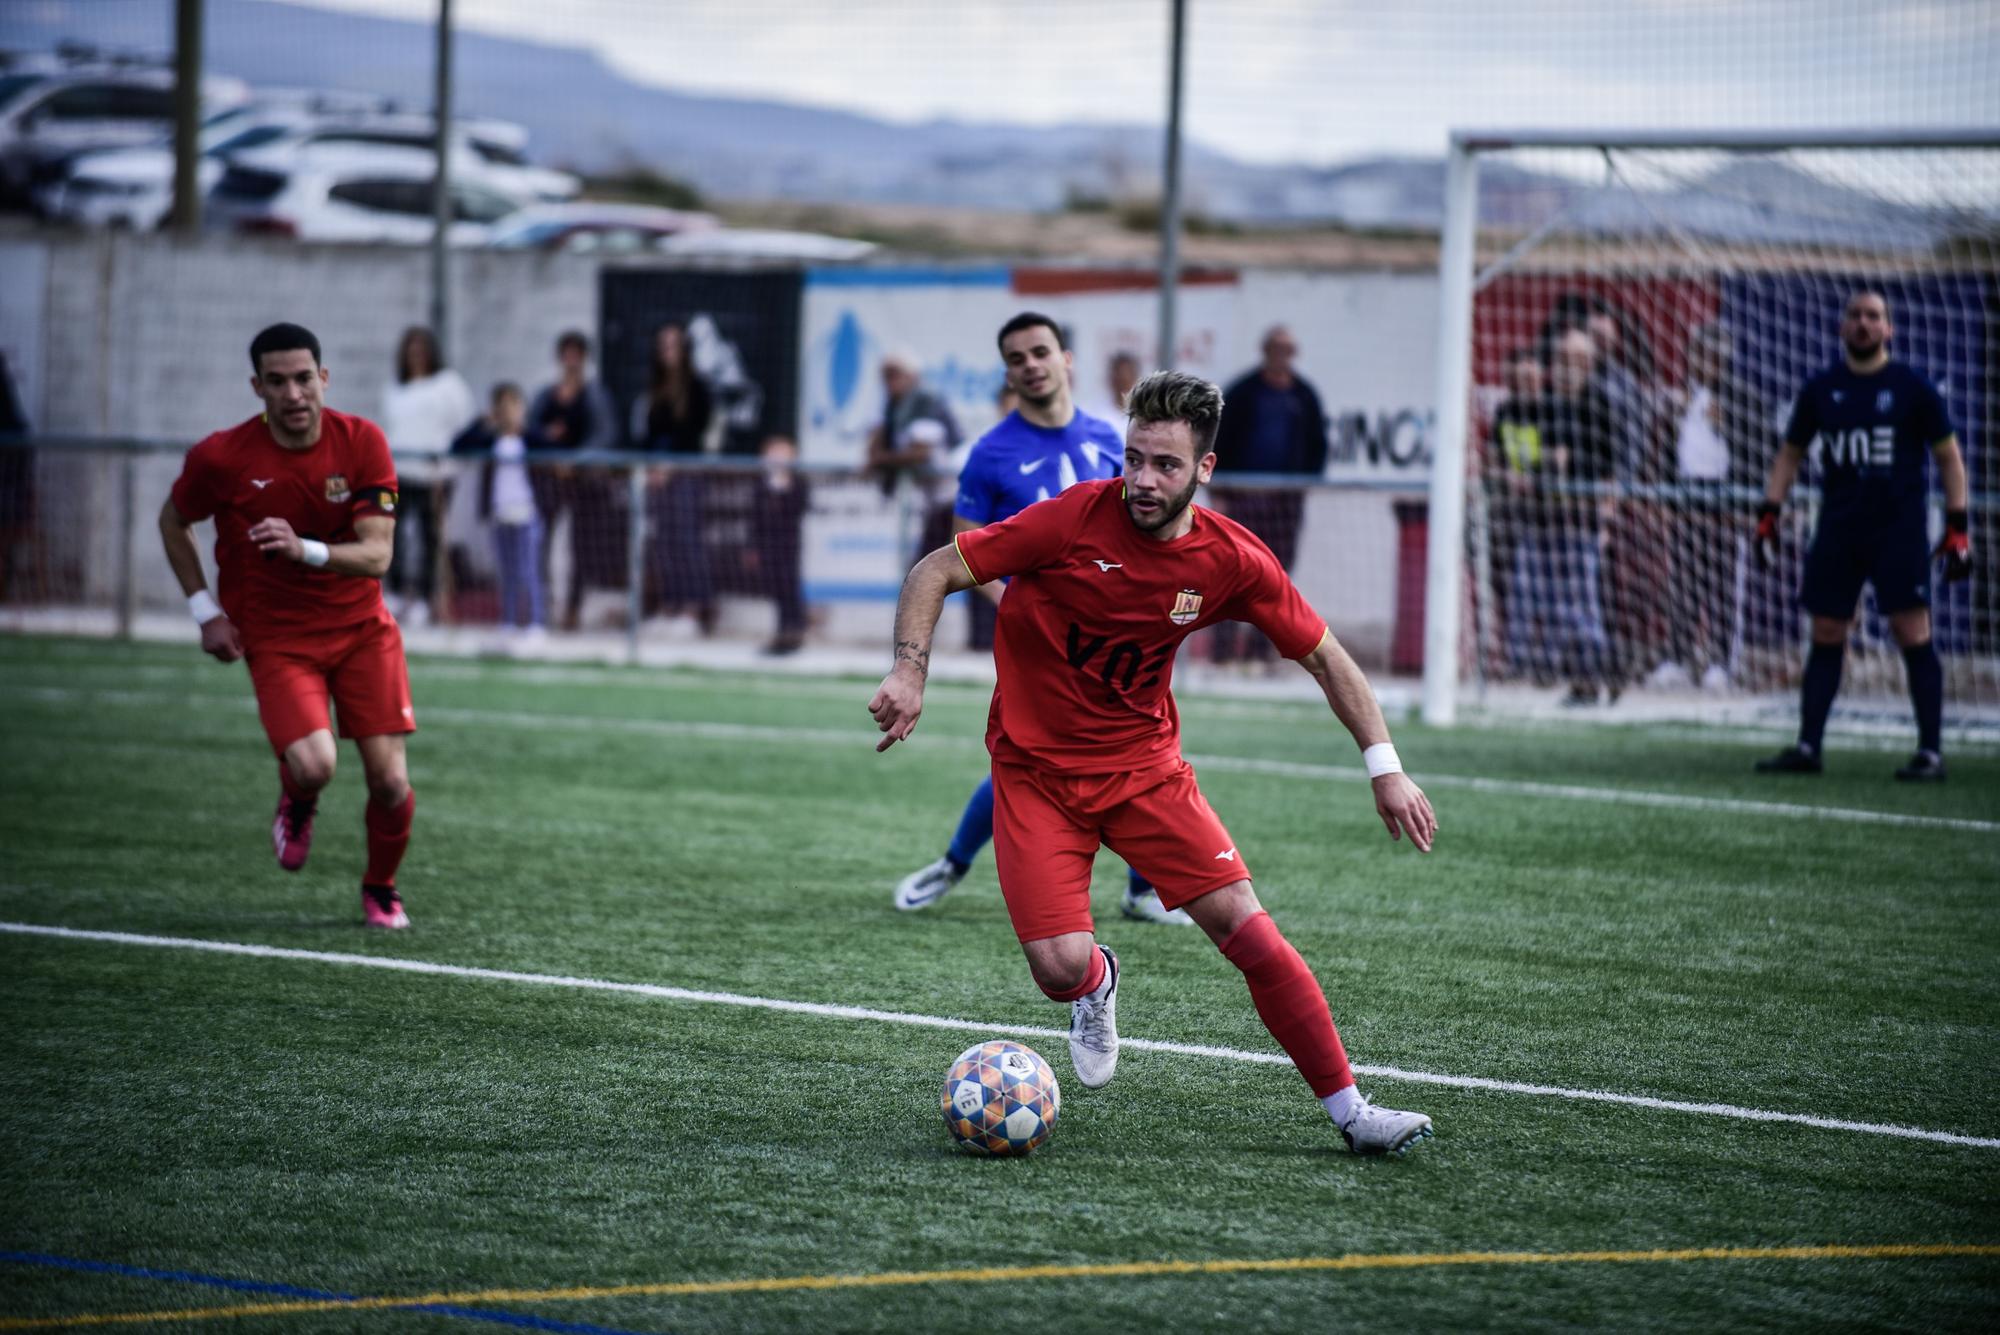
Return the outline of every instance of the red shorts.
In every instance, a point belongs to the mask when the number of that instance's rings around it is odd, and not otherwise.
[[[377,618],[333,631],[260,643],[246,655],[263,725],[275,752],[281,757],[289,746],[316,730],[330,730],[329,698],[338,715],[340,737],[355,738],[416,731],[400,629],[385,609]]]
[[[1229,834],[1200,791],[1192,767],[1179,762],[1134,773],[1074,775],[997,762],[993,765],[995,859],[1002,891],[1018,938],[1025,942],[1091,929],[1090,886],[1094,855],[1103,843],[1155,886],[1162,904],[1174,909],[1251,875]]]

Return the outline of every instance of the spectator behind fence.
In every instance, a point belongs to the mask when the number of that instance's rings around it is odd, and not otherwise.
[[[524,395],[519,386],[504,381],[493,388],[488,414],[465,429],[452,443],[451,452],[486,454],[479,481],[479,517],[491,523],[495,544],[501,627],[533,642],[544,634],[546,623],[544,580],[541,566],[546,512],[554,492],[553,479],[533,471],[524,456],[548,448],[547,442],[527,428]]]
[[[1100,393],[1102,397],[1084,409],[1091,415],[1111,423],[1117,431],[1121,442],[1125,439],[1127,427],[1126,402],[1129,394],[1140,378],[1141,363],[1135,354],[1122,350],[1112,353],[1106,364],[1106,375]]]
[[[753,502],[751,544],[747,557],[761,591],[773,601],[777,613],[774,637],[763,651],[774,656],[793,653],[803,646],[807,620],[802,577],[803,520],[811,501],[808,481],[797,472],[798,448],[788,435],[770,435],[763,442],[759,452],[763,467]]]
[[[714,414],[713,397],[706,381],[694,367],[692,346],[685,324],[670,320],[656,330],[647,390],[634,406],[632,417],[632,439],[637,447],[653,453],[698,454],[705,451]]]
[[[1622,686],[1614,674],[1602,607],[1602,550],[1611,539],[1617,503],[1604,489],[1615,473],[1616,440],[1614,411],[1594,377],[1595,345],[1588,331],[1573,328],[1555,339],[1548,370],[1550,390],[1543,423],[1545,452],[1535,524],[1517,556],[1517,589],[1525,591],[1542,621],[1541,647],[1549,664],[1572,680],[1567,705],[1593,704],[1606,684],[1615,700]]]
[[[584,582],[615,587],[623,583],[622,527],[618,523],[610,487],[602,475],[562,464],[552,471],[553,487],[542,540],[544,568],[551,557],[557,525],[565,513],[569,516],[570,560],[562,625],[566,631],[578,629]],[[537,394],[527,415],[527,427],[552,449],[589,454],[615,449],[618,432],[611,397],[591,372],[589,339],[580,331],[568,330],[557,339],[558,380]]]
[[[661,467],[647,470],[647,504],[651,540],[647,558],[647,589],[642,600],[648,612],[662,606],[670,616],[692,611],[703,634],[713,633],[717,614],[715,584],[704,537],[704,519],[708,490],[705,476],[697,469]],[[635,437],[648,452],[687,456],[703,455],[714,416],[711,391],[694,366],[692,344],[684,325],[669,321],[656,330],[647,391],[634,410]]]
[[[943,452],[957,449],[963,437],[952,413],[942,398],[922,385],[915,356],[898,350],[885,357],[880,368],[885,397],[882,418],[868,436],[866,467],[879,480],[885,496],[893,495],[903,476],[923,477]],[[936,430],[912,430],[925,421],[942,427],[942,448],[938,447]]]
[[[1214,450],[1217,470],[1227,474],[1292,474],[1315,478],[1324,471],[1327,449],[1327,421],[1316,389],[1295,371],[1298,343],[1282,324],[1267,331],[1261,345],[1262,363],[1229,386]],[[1304,498],[1303,489],[1249,490],[1217,486],[1213,494],[1214,505],[1260,538],[1288,572],[1295,562]],[[1214,627],[1216,662],[1273,658],[1267,638],[1238,622],[1223,622]]]
[[[14,598],[15,551],[25,543],[36,556],[38,594],[45,596],[47,582],[35,529],[34,451],[0,444],[0,603]],[[4,354],[0,351],[0,438],[28,436],[28,423]]]
[[[1488,487],[1489,558],[1497,612],[1505,629],[1507,666],[1510,674],[1537,676],[1546,684],[1554,679],[1532,649],[1535,606],[1519,583],[1516,559],[1539,520],[1537,492],[1546,463],[1547,439],[1546,371],[1535,348],[1526,346],[1509,355],[1505,369],[1507,395],[1492,414],[1490,444],[1484,460]]]
[[[405,626],[421,626],[430,619],[442,526],[439,521],[448,501],[448,483],[436,463],[449,451],[454,438],[477,413],[475,400],[463,377],[444,363],[434,332],[421,325],[405,329],[398,344],[395,381],[384,390],[380,422],[397,463],[400,488],[398,538],[388,579],[393,612]],[[427,463],[410,456],[428,456]]]
[[[1675,481],[1675,519],[1669,531],[1671,571],[1668,581],[1667,655],[1698,686],[1716,690],[1728,686],[1737,631],[1738,592],[1745,551],[1729,489],[1758,487],[1768,464],[1768,411],[1761,398],[1735,370],[1731,334],[1724,326],[1712,324],[1698,327],[1690,337],[1686,382],[1672,400],[1673,435],[1667,469]]]

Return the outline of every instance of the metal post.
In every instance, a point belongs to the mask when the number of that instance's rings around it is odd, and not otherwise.
[[[1477,156],[1466,143],[1454,135],[1448,151],[1440,264],[1440,315],[1437,351],[1436,430],[1432,453],[1428,530],[1422,710],[1426,723],[1446,726],[1456,719],[1463,568],[1466,457],[1471,366],[1471,322],[1477,222]]]
[[[1161,255],[1160,260],[1157,365],[1161,369],[1171,369],[1175,363],[1179,245],[1181,226],[1181,127],[1184,64],[1185,0],[1171,0],[1171,35],[1168,107],[1160,225]]]
[[[448,238],[453,216],[450,186],[449,150],[453,101],[452,72],[452,0],[440,0],[436,36],[434,106],[435,123],[434,132],[435,170],[433,189],[434,228],[431,243],[431,299],[430,326],[441,350],[448,357],[451,340],[448,260],[449,252]]]
[[[136,455],[129,450],[120,456],[120,479],[118,585],[116,615],[117,639],[130,641],[133,637],[137,599],[136,578],[136,546],[134,530],[136,522]]]
[[[203,32],[204,0],[177,0],[174,98],[174,169],[172,214],[174,234],[185,239],[198,236],[201,226],[201,194],[198,173],[202,111]]]
[[[647,536],[646,495],[646,465],[635,463],[628,466],[628,547],[626,569],[627,594],[626,601],[626,661],[635,667],[640,661],[640,624],[643,606],[643,590],[645,545]]]

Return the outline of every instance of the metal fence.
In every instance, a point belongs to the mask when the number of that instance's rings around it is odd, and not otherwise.
[[[953,482],[946,476],[878,476],[855,468],[800,464],[773,469],[755,457],[619,454],[530,454],[509,483],[488,455],[398,457],[403,503],[386,595],[407,631],[427,626],[457,633],[428,641],[447,648],[527,647],[546,638],[587,637],[637,663],[644,641],[756,641],[779,653],[811,645],[876,648],[888,642],[899,581],[917,556],[951,539]],[[160,552],[155,522],[187,450],[181,442],[43,437],[0,443],[0,626],[133,637],[147,617],[180,615],[183,600]],[[1367,666],[1416,671],[1421,621],[1421,494],[1406,486],[1299,484],[1296,478],[1238,477],[1208,491],[1202,501],[1251,523],[1288,559],[1301,586]],[[1262,636],[1229,626],[1202,634],[1189,649],[1194,659],[1255,675],[1275,662]],[[990,648],[994,608],[981,597],[954,598],[938,636],[943,650]],[[213,579],[212,540],[203,524],[197,542]]]

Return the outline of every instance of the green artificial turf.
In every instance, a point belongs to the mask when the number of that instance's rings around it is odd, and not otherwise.
[[[952,1151],[936,1107],[944,1069],[978,1033],[518,983],[0,933],[0,1249],[379,1297],[988,1268],[1360,1255],[2000,1243],[2000,1149],[1366,1076],[1378,1100],[1431,1113],[1438,1136],[1396,1162],[1353,1159],[1296,1076],[1279,1065],[1131,1050],[1105,1090],[1068,1083],[1056,1135],[1025,1162],[978,1161]],[[1066,1017],[1028,982],[987,860],[933,911],[895,914],[889,887],[940,851],[982,766],[983,691],[938,685],[913,743],[875,756],[865,681],[415,662],[417,829],[400,879],[415,927],[395,936],[360,929],[361,784],[351,747],[322,806],[311,864],[295,877],[274,868],[265,834],[277,787],[243,674],[183,649],[0,639],[0,920],[271,945],[1059,1028]],[[1186,700],[1186,745],[1275,917],[1319,975],[1357,1063],[2000,1137],[2000,758],[1958,753],[1941,789],[1894,785],[1891,752],[1838,748],[1818,781],[1750,775],[1760,745],[1663,728],[1397,729],[1404,761],[1438,806],[1443,833],[1429,857],[1386,839],[1346,737],[1323,708]],[[1072,1331],[1644,1327],[1684,1329],[1989,1327],[2000,1302],[2000,1257],[1480,1265],[953,1282],[863,1288],[491,1301],[485,1311],[624,1331],[911,1330],[1005,1320]],[[1120,920],[1121,864],[1104,855],[1097,876],[1101,935],[1121,952],[1126,1036],[1273,1052],[1237,975],[1196,932]],[[0,1319],[288,1302],[182,1282],[66,1270],[0,1259]],[[261,1331],[476,1330],[468,1315],[291,1311],[173,1328]],[[1959,828],[1864,821],[1854,812],[1956,819]],[[1067,1051],[1055,1037],[1032,1041],[1067,1079]]]

